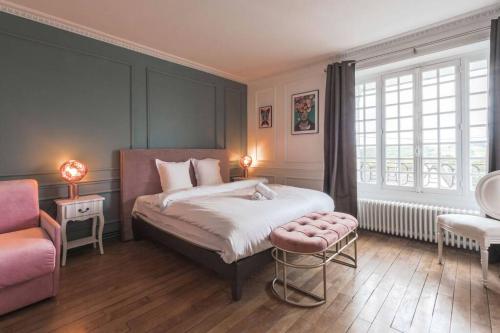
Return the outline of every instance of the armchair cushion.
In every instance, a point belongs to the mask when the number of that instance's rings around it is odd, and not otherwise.
[[[14,180],[10,181],[4,181],[0,182],[0,234],[23,229],[39,226],[39,214],[38,193],[37,182],[34,180]]]
[[[25,229],[18,231],[0,234],[0,289],[36,278],[55,271],[56,265],[56,249],[52,241],[47,233],[41,228],[36,227]]]

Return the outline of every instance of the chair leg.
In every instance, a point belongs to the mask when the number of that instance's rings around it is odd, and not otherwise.
[[[488,272],[488,265],[489,253],[488,248],[490,247],[485,246],[483,247],[481,247],[481,260],[482,274],[482,278],[483,286],[486,287],[487,287]]]
[[[442,260],[443,252],[443,231],[438,225],[437,233],[438,251],[438,258],[439,264],[443,264],[443,258]]]

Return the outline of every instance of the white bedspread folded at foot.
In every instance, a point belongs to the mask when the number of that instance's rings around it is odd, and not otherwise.
[[[215,186],[211,194],[208,189],[201,196],[199,191],[186,190],[181,199],[172,200],[163,213],[169,216],[179,219],[215,234],[230,242],[233,252],[220,254],[224,261],[229,263],[271,247],[267,237],[273,229],[313,211],[330,211],[334,209],[334,204],[331,197],[321,192],[312,190],[281,185],[268,185],[277,195],[274,200],[250,200],[255,188],[255,183],[251,181],[241,181],[234,183]],[[190,198],[189,192],[193,194]]]

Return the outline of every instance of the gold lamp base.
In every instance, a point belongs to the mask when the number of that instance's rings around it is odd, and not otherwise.
[[[68,186],[68,193],[69,199],[77,199],[79,196],[78,189],[78,185],[75,183],[69,183]]]

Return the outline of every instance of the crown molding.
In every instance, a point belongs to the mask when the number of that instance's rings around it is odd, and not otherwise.
[[[0,0],[0,12],[3,12],[20,17],[79,35],[110,44],[130,50],[174,63],[205,72],[228,79],[238,82],[246,84],[246,80],[239,76],[180,57],[122,38],[64,19],[39,11],[4,0]]]
[[[471,42],[483,39],[485,35],[484,31],[489,30],[491,20],[500,16],[500,5],[496,5],[490,6],[458,16],[452,18],[448,20],[417,29],[375,42],[349,49],[334,56],[334,61],[347,60],[357,60],[364,57],[370,57],[389,52],[400,50],[406,47],[411,47],[417,44],[427,43],[442,39],[453,39],[454,37]],[[468,38],[463,38],[464,34],[475,34],[476,36],[468,36]],[[477,33],[473,32],[477,30]]]

